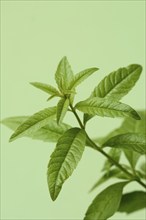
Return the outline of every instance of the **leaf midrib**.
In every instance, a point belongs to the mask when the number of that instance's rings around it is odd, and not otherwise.
[[[123,81],[121,81],[116,84],[115,85],[113,89],[112,87],[109,91],[108,89],[108,93],[107,93],[103,96],[101,97],[103,98],[111,94],[112,92],[112,90],[114,90],[118,87],[120,83],[122,83],[127,79],[129,79],[127,78],[131,76],[131,74],[135,74],[135,73],[139,68],[139,67],[133,72],[132,72],[126,76],[126,77],[121,80]],[[127,71],[128,71],[128,70],[127,69]],[[108,77],[108,76],[107,75],[107,77]],[[96,96],[95,95],[95,97],[96,97]],[[99,95],[99,97],[100,97],[100,96]]]
[[[70,149],[71,149],[76,137],[77,137],[80,131],[79,131],[77,135],[76,135],[72,141],[67,153],[64,158],[63,163],[61,165],[57,174],[57,176],[54,187],[54,194],[53,192],[54,196],[56,192],[56,188],[57,184],[56,184],[58,181],[59,175],[63,166],[65,162],[65,158],[66,159],[68,154],[69,154]]]
[[[130,113],[132,112],[127,110],[126,111],[124,110],[125,111],[118,109],[119,110],[109,108],[107,107],[108,108],[103,107],[93,106],[84,105],[84,107],[89,108],[96,108],[106,110],[114,111],[118,112],[116,111],[120,112],[119,111],[123,113],[127,112]],[[81,105],[80,107],[82,107]],[[87,114],[88,114],[88,113],[87,112]]]

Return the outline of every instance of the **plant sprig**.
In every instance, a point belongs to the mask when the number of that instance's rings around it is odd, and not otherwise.
[[[84,70],[74,75],[71,67],[66,57],[63,57],[58,66],[55,74],[55,78],[58,88],[48,84],[37,82],[31,82],[31,85],[45,92],[50,95],[49,100],[58,96],[59,100],[56,106],[46,108],[38,112],[31,116],[24,116],[12,117],[4,119],[2,123],[15,131],[10,138],[10,141],[25,136],[49,142],[57,142],[56,147],[51,156],[48,166],[47,178],[49,190],[52,200],[55,200],[58,196],[64,183],[74,171],[80,161],[85,148],[87,146],[94,149],[102,154],[107,159],[102,169],[103,175],[92,188],[92,190],[112,177],[123,180],[108,187],[96,196],[86,213],[84,220],[96,220],[101,219],[105,220],[112,216],[116,211],[129,213],[146,207],[145,200],[146,195],[144,191],[137,191],[123,194],[123,190],[126,185],[133,181],[139,183],[142,187],[146,188],[146,184],[144,183],[145,175],[143,165],[137,170],[136,165],[141,156],[146,154],[145,118],[146,115],[144,111],[138,112],[128,105],[120,101],[134,86],[141,74],[142,70],[141,65],[133,64],[110,73],[98,84],[87,99],[74,104],[74,98],[76,94],[76,87],[99,69],[95,67]],[[96,115],[103,117],[124,117],[124,121],[120,128],[116,129],[105,137],[92,140],[86,131],[87,122]],[[64,118],[68,111],[72,111],[80,127],[73,127],[63,122]],[[123,151],[129,163],[128,166],[119,162]],[[139,206],[137,208],[134,202],[137,198],[141,198]],[[83,122],[79,116],[77,110],[83,112]],[[108,154],[104,149],[106,146],[111,148]]]

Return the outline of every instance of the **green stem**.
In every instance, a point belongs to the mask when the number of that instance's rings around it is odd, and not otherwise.
[[[82,129],[86,129],[85,128],[80,119],[73,106],[72,105],[71,103],[70,106],[70,107],[76,118],[79,124]]]
[[[122,171],[129,176],[131,180],[135,180],[136,181],[145,188],[146,188],[146,184],[145,184],[135,175],[134,175],[128,171],[116,161],[109,155],[100,147],[95,143],[92,140],[88,135],[86,132],[87,138],[87,140],[91,147],[97,150],[98,151],[103,155],[109,160],[117,167]],[[78,122],[81,128],[85,130],[85,127],[81,121],[75,109],[72,105],[71,103],[70,106],[70,107]]]

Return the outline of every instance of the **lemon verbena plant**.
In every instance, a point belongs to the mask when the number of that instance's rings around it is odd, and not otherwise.
[[[55,78],[58,88],[48,84],[37,82],[32,82],[31,85],[49,94],[48,100],[58,97],[60,101],[54,106],[48,107],[40,111],[29,117],[25,116],[11,117],[4,119],[2,123],[15,131],[10,138],[10,142],[24,136],[48,142],[56,142],[55,150],[52,154],[48,165],[47,176],[48,187],[52,200],[56,200],[61,190],[64,183],[69,177],[77,166],[84,152],[86,146],[92,148],[95,152],[102,154],[106,159],[101,172],[101,177],[90,190],[92,190],[111,178],[117,178],[117,182],[109,186],[97,195],[87,210],[84,220],[105,220],[112,216],[116,212],[122,212],[131,213],[146,207],[146,194],[145,190],[146,186],[145,182],[146,174],[146,164],[141,160],[142,163],[137,167],[137,163],[140,158],[144,158],[146,153],[145,118],[146,114],[144,110],[137,111],[128,105],[121,102],[121,98],[125,96],[134,86],[141,74],[142,70],[141,65],[136,64],[132,64],[126,67],[119,68],[118,70],[112,72],[102,79],[86,99],[74,104],[74,98],[76,94],[76,88],[91,75],[99,70],[95,67],[86,69],[74,75],[70,65],[66,57],[63,57],[58,66],[55,74]],[[104,137],[92,140],[86,130],[87,123],[96,116],[103,117],[109,117],[113,118],[120,117],[124,118],[121,126]],[[77,128],[63,122],[65,116],[68,112],[72,112],[79,125]],[[135,180],[141,188],[140,190],[131,191],[127,193],[123,193],[123,188]],[[129,164],[129,166],[120,162],[121,154],[124,154]],[[79,117],[78,111],[83,112],[83,118]],[[104,149],[109,148],[109,151]]]

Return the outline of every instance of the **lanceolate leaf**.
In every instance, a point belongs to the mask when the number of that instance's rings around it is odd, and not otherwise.
[[[94,90],[91,95],[90,97],[96,97],[112,99],[116,101],[118,101],[130,91],[133,87],[139,78],[142,71],[142,67],[141,66],[136,64],[132,64],[125,68],[121,68],[116,71],[113,72],[106,76],[98,85]],[[89,120],[94,116],[92,115],[84,116],[84,123],[86,124],[88,120]]]
[[[25,135],[30,135],[38,130],[42,127],[46,125],[49,121],[50,119],[56,115],[56,107],[51,107],[40,111],[31,116],[18,127],[15,132],[14,132],[10,138],[10,141],[12,141],[16,139],[17,138],[21,137]]]
[[[82,82],[86,79],[96,71],[99,69],[97,68],[91,68],[84,70],[80,72],[75,75],[74,79],[71,84],[70,89],[72,89],[76,87]]]
[[[77,166],[77,165],[81,158],[85,147],[86,137],[85,131],[78,128],[73,128],[64,133],[64,134],[59,140],[58,142],[55,150],[51,156],[51,159],[48,166],[48,184],[50,193],[52,200],[56,199],[61,189],[63,184],[65,181],[72,173]]]
[[[126,212],[128,214],[144,208],[146,207],[146,192],[140,191],[133,191],[135,192],[131,192],[123,195],[122,198],[119,209],[117,210],[120,212]]]
[[[117,117],[128,116],[136,119],[139,120],[140,118],[136,111],[129,106],[125,104],[118,102],[114,102],[114,101],[97,98],[92,98],[81,102],[77,103],[76,108],[81,111],[85,113],[87,113],[93,115],[98,115],[104,117],[104,116],[109,117],[113,117],[111,118]]]
[[[68,109],[69,103],[69,99],[62,98],[58,103],[57,108],[57,121],[58,123],[62,122],[63,119]]]
[[[63,57],[58,66],[55,75],[56,82],[60,90],[61,91],[63,92],[69,89],[71,81],[72,82],[74,78],[74,77],[73,73],[71,69],[71,67],[67,59],[67,57]]]
[[[111,73],[104,78],[94,90],[92,95],[95,97],[107,98],[111,98],[117,100],[119,100],[129,92],[133,87],[139,78],[142,71],[142,67],[141,66],[136,64],[132,64],[125,68],[121,68]]]
[[[122,195],[122,193],[124,186],[128,183],[126,182],[121,182],[112,185],[108,187],[104,190],[98,195],[96,197],[91,204],[88,209],[85,217],[84,220],[91,220],[95,219],[98,220],[103,219],[101,220],[106,220],[110,217],[118,210],[120,203]]]
[[[135,151],[141,154],[146,154],[146,136],[144,134],[138,133],[140,134],[136,133],[126,133],[128,134],[123,134],[115,136],[111,138],[106,142],[102,145],[105,147],[107,146],[109,147],[120,148],[127,149],[133,151]]]
[[[44,83],[36,82],[31,82],[30,84],[39,89],[51,95],[55,96],[59,96],[60,98],[61,95],[59,91],[57,89],[50,85]]]
[[[26,134],[26,138],[27,137],[34,139],[40,140],[46,142],[57,142],[60,137],[69,129],[71,128],[71,126],[67,124],[63,123],[58,124],[55,120],[51,119],[50,119],[47,125],[43,127],[42,127],[38,130],[30,134]],[[12,117],[4,119],[1,123],[5,125],[13,130],[16,130],[20,124],[21,124],[29,118],[29,116],[19,116],[17,117]]]

